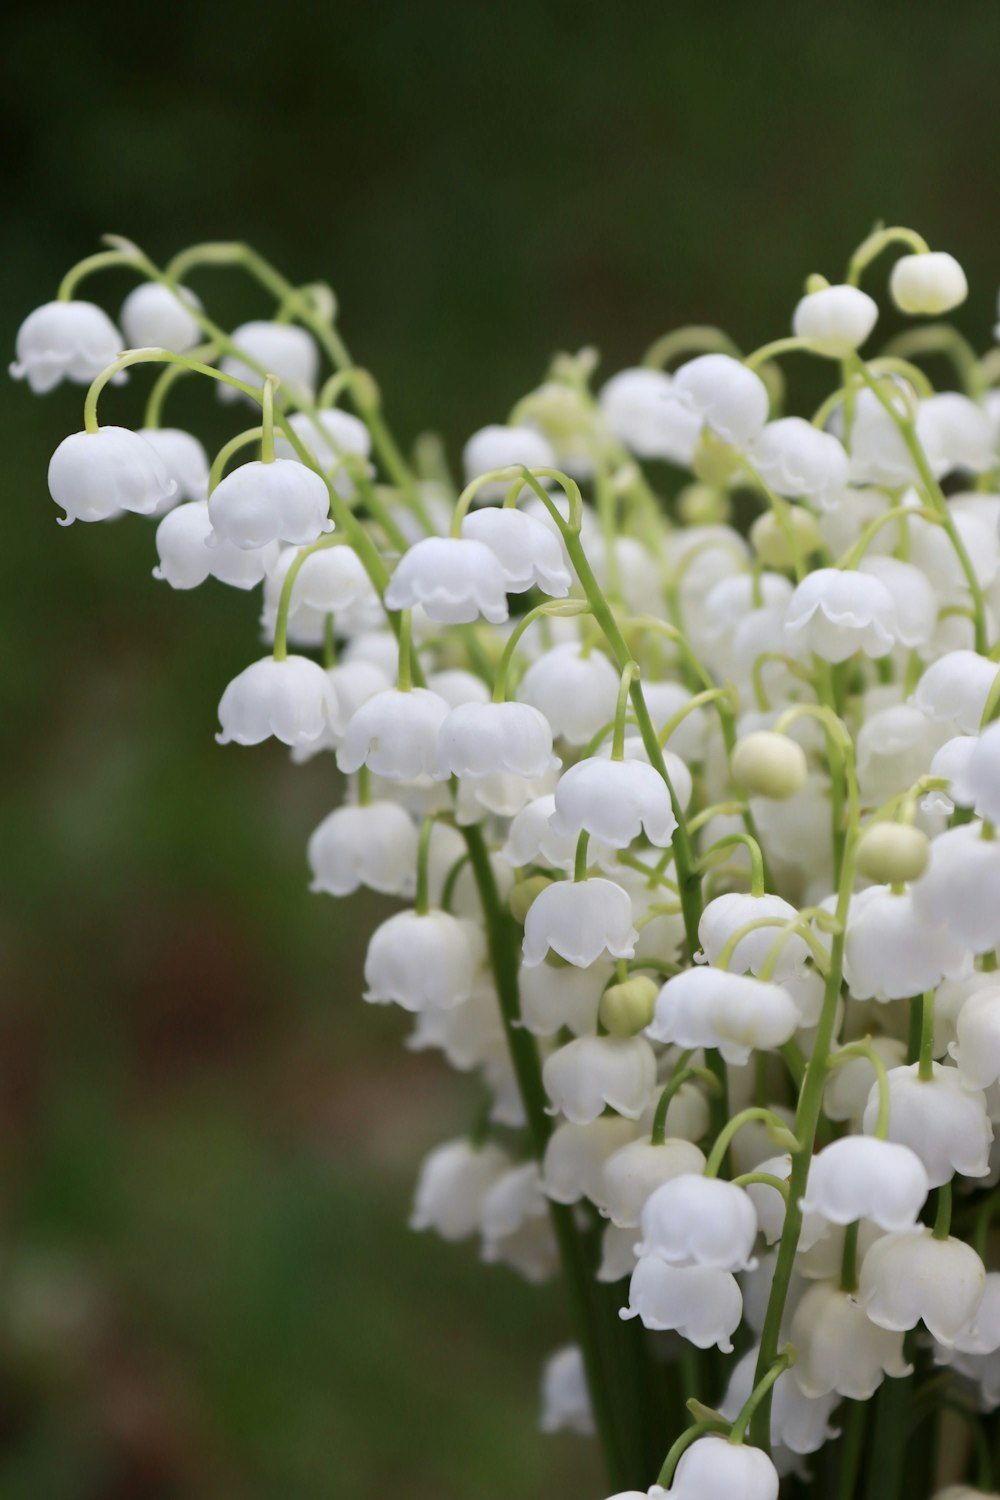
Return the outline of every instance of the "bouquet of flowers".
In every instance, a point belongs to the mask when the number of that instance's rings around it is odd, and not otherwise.
[[[63,526],[136,514],[153,522],[154,578],[179,591],[216,581],[260,599],[266,653],[220,689],[220,744],[284,743],[295,760],[335,759],[344,796],[308,840],[313,890],[342,898],[364,886],[403,903],[369,938],[363,999],[412,1014],[410,1044],[478,1077],[482,1102],[465,1135],[435,1148],[420,1170],[411,1224],[450,1240],[479,1239],[482,1256],[537,1282],[562,1277],[575,1332],[542,1372],[542,1427],[599,1435],[616,1499],[772,1500],[781,1495],[957,1500],[991,1490],[1000,1429],[1000,1264],[991,1229],[1000,1198],[1000,972],[1000,348],[981,356],[942,317],[966,299],[962,266],[906,228],[877,228],[851,256],[842,282],[810,275],[786,335],[746,355],[718,328],[686,326],[655,341],[640,363],[597,383],[594,351],[557,356],[542,383],[465,444],[460,490],[435,439],[422,438],[409,461],[390,434],[375,379],[348,354],[327,285],[294,286],[244,244],[195,245],[162,268],[122,238],[80,263],[20,328],[12,373],[41,394],[68,380],[87,387],[82,428],[59,443],[47,475]],[[211,459],[196,435],[165,424],[171,390],[189,376],[213,386],[240,428]],[[270,317],[227,331],[187,283],[211,267],[250,275],[268,299]],[[896,309],[922,320],[869,356],[880,309],[859,283],[887,250]],[[789,414],[785,355],[821,361],[831,391],[815,413]],[[78,289],[112,266],[137,274],[116,323]],[[154,371],[138,430],[104,421],[125,382]],[[957,389],[936,390],[922,366],[953,370]]]

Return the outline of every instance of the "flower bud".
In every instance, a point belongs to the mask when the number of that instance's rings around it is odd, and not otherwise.
[[[785,735],[769,731],[755,731],[742,737],[734,747],[729,764],[734,778],[752,794],[783,800],[796,794],[805,784],[808,768],[805,754],[799,743]]]
[[[693,526],[724,524],[729,520],[731,512],[730,502],[725,491],[708,483],[691,483],[681,490],[676,501],[678,514],[684,525]]]
[[[197,345],[202,337],[201,328],[191,309],[201,312],[202,304],[195,294],[186,288],[178,287],[176,293],[169,287],[157,282],[144,282],[135,287],[125,299],[120,312],[120,321],[128,346],[132,348],[164,348],[181,354]]]
[[[644,975],[635,975],[623,982],[610,986],[602,996],[599,1012],[600,1019],[611,1036],[628,1037],[645,1029],[651,1022],[659,987],[653,979]]]
[[[955,258],[946,252],[931,252],[903,256],[895,264],[890,279],[890,292],[897,306],[902,312],[914,315],[940,315],[960,305],[966,299],[968,288],[965,272]]]
[[[877,321],[878,311],[876,302],[859,288],[843,284],[810,289],[797,305],[793,317],[793,330],[796,336],[810,340],[818,352],[833,358],[842,358],[856,350],[866,341]]]
[[[856,858],[858,871],[869,879],[882,884],[907,883],[918,879],[926,868],[929,856],[929,840],[923,831],[913,826],[890,822],[878,822],[870,825],[864,832],[858,844]]]
[[[750,529],[750,540],[758,557],[767,567],[786,568],[792,566],[794,559],[786,531],[770,509],[757,516]],[[797,544],[800,555],[807,556],[823,546],[823,538],[817,522],[811,512],[800,506],[793,505],[786,508],[786,515]]]
[[[542,875],[534,875],[516,883],[512,889],[508,901],[509,910],[514,919],[519,925],[523,925],[529,909],[536,898],[546,887],[552,883],[549,877]]]

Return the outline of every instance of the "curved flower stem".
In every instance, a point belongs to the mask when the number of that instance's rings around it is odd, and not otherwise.
[[[653,1145],[664,1145],[667,1119],[670,1104],[684,1084],[695,1079],[702,1081],[711,1092],[718,1092],[719,1086],[717,1077],[708,1069],[697,1065],[688,1064],[693,1052],[687,1050],[681,1056],[670,1078],[661,1092],[651,1126],[650,1139]]]
[[[873,1045],[869,1037],[840,1047],[828,1060],[827,1071],[831,1071],[855,1058],[862,1057],[870,1062],[875,1073],[879,1096],[879,1104],[873,1136],[884,1141],[888,1136],[891,1096],[887,1069],[884,1061]]]
[[[62,301],[72,300],[77,287],[84,279],[95,273],[105,269],[127,267],[141,273],[143,268],[133,253],[124,249],[117,248],[95,253],[83,259],[70,269],[63,278],[57,291],[57,300]]]
[[[795,1351],[788,1345],[781,1355],[775,1360],[766,1374],[755,1382],[754,1388],[732,1425],[729,1441],[734,1444],[741,1444],[744,1440],[745,1432],[755,1411],[763,1400],[767,1397],[780,1375],[795,1362]]]
[[[512,661],[521,639],[533,623],[548,616],[569,617],[589,613],[589,605],[579,600],[547,601],[528,611],[518,622],[508,637],[498,663],[494,680],[493,703],[504,703],[507,697],[507,682]]]
[[[724,353],[738,359],[742,357],[739,348],[724,331],[709,325],[687,325],[670,332],[656,340],[647,350],[641,362],[644,367],[662,369],[682,354]]]
[[[180,378],[192,372],[179,363],[166,366],[154,382],[148,396],[142,425],[147,428],[157,428],[161,426],[163,408],[167,394]],[[187,358],[204,363],[210,363],[218,356],[214,343],[207,343],[196,348],[186,351]]]
[[[717,1176],[732,1140],[743,1126],[754,1121],[762,1121],[767,1125],[769,1138],[784,1149],[796,1150],[799,1143],[782,1118],[769,1108],[761,1106],[753,1106],[741,1111],[731,1119],[717,1137],[705,1166],[703,1176],[710,1178]]]
[[[902,226],[880,227],[867,237],[855,251],[848,265],[846,279],[849,285],[857,286],[864,271],[885,249],[893,245],[903,245],[912,253],[928,253],[929,247],[925,239],[913,230]]]
[[[624,749],[626,714],[631,683],[640,677],[640,668],[637,662],[631,661],[626,664],[621,673],[614,723],[611,759],[620,762],[624,760]]]
[[[314,543],[299,549],[291,563],[283,580],[277,609],[273,650],[274,661],[283,661],[287,659],[287,631],[292,595],[296,579],[307,558],[314,553],[336,545],[344,544],[344,538],[333,536],[324,536]]]
[[[223,445],[215,456],[210,469],[208,488],[209,497],[213,493],[221,480],[229,460],[243,448],[260,441],[263,435],[263,427],[257,426],[236,435]]]
[[[685,1430],[672,1446],[665,1459],[658,1477],[658,1484],[669,1487],[673,1478],[678,1463],[684,1452],[700,1438],[711,1433],[718,1433],[728,1436],[730,1430],[730,1424],[720,1417],[707,1417]]]
[[[932,323],[906,330],[888,342],[884,351],[887,356],[898,355],[908,359],[914,356],[943,354],[951,361],[967,394],[974,400],[979,400],[988,386],[974,349],[965,337],[952,325],[945,323]]]
[[[751,865],[751,894],[756,897],[764,896],[766,888],[763,857],[759,842],[747,832],[738,832],[725,836],[714,843],[698,858],[694,866],[695,871],[699,873],[709,869],[718,862],[712,856],[738,845],[744,845],[750,853]]]

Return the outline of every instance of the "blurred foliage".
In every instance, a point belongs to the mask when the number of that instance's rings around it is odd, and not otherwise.
[[[80,391],[61,390],[43,402],[12,386],[4,398],[5,543],[0,553],[2,652],[0,1011],[0,1493],[8,1500],[271,1500],[406,1493],[416,1500],[603,1493],[588,1446],[534,1432],[538,1360],[568,1334],[559,1300],[404,1229],[410,1182],[420,1153],[467,1116],[464,1086],[400,1050],[401,1019],[358,1003],[363,940],[380,911],[372,900],[336,904],[305,892],[304,839],[339,794],[329,764],[293,772],[280,752],[220,750],[211,739],[219,691],[256,650],[253,602],[213,586],[179,597],[151,580],[152,534],[139,520],[58,532],[44,479],[48,453],[80,420]],[[448,0],[291,7],[178,1],[169,10],[51,1],[8,8],[0,68],[5,159],[0,330],[9,349],[19,321],[108,230],[129,234],[161,259],[198,238],[248,238],[298,280],[326,277],[338,289],[347,339],[379,377],[395,427],[406,441],[434,426],[456,452],[472,427],[502,418],[556,349],[596,343],[610,371],[678,322],[717,320],[747,347],[784,331],[806,272],[837,270],[876,217],[911,223],[963,261],[974,289],[962,324],[985,342],[996,284],[1000,173],[994,130],[1000,11],[994,3],[583,7],[546,0],[490,8]],[[196,285],[223,321],[267,311],[252,287],[208,273]],[[180,390],[175,412],[215,442],[228,431],[215,401]],[[139,376],[112,406],[133,421],[144,382]],[[114,311],[126,284],[109,277],[89,288]]]

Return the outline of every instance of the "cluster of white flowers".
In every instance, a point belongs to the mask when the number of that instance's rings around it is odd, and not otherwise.
[[[244,245],[195,246],[162,270],[124,240],[79,265],[20,329],[13,373],[41,393],[67,380],[89,385],[83,429],[58,445],[48,479],[64,525],[136,513],[155,522],[156,578],[179,590],[217,582],[260,594],[265,652],[220,692],[221,744],[280,740],[298,761],[326,752],[344,793],[308,841],[313,890],[343,897],[363,886],[406,903],[377,927],[367,947],[364,999],[411,1013],[410,1047],[433,1050],[480,1081],[483,1104],[467,1137],[441,1144],[422,1164],[411,1221],[540,1283],[561,1271],[571,1287],[577,1338],[544,1369],[542,1427],[600,1434],[619,1497],[775,1500],[784,1474],[806,1484],[822,1448],[845,1497],[870,1463],[903,1464],[913,1422],[956,1421],[938,1470],[923,1460],[904,1493],[953,1500],[991,1482],[977,1423],[1000,1406],[1000,1255],[990,1271],[993,1211],[1000,1203],[1000,837],[1000,350],[979,357],[949,324],[920,323],[865,358],[880,310],[858,281],[877,254],[899,249],[889,287],[897,313],[939,317],[967,295],[961,266],[908,230],[878,230],[855,251],[842,284],[811,276],[785,336],[746,357],[718,330],[679,329],[594,390],[595,355],[558,356],[543,383],[464,446],[464,490],[452,483],[438,446],[423,442],[410,465],[390,437],[375,382],[346,352],[327,287],[293,287]],[[174,380],[193,372],[255,421],[210,460],[196,436],[161,424]],[[225,331],[185,282],[211,265],[245,270],[278,302],[273,318]],[[99,422],[98,403],[142,364],[161,365],[139,430]],[[780,359],[813,356],[829,371],[831,393],[815,415],[791,415]],[[141,276],[115,323],[75,291],[89,275],[123,265]],[[865,1423],[866,1406],[886,1380],[912,1382],[907,1423]],[[952,363],[960,390],[935,391],[917,358]],[[752,524],[731,524],[737,497]]]

